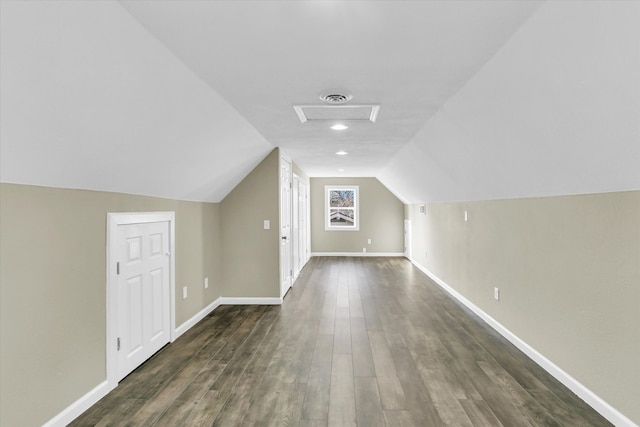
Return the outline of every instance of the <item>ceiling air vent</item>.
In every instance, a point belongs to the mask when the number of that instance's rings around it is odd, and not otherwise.
[[[324,102],[328,104],[344,104],[350,101],[354,96],[347,94],[343,94],[336,92],[330,92],[319,96],[321,97],[319,98]]]
[[[336,122],[351,121],[369,121],[375,124],[380,106],[378,105],[305,105],[293,107],[301,122],[301,123],[310,122],[323,122],[332,121]]]

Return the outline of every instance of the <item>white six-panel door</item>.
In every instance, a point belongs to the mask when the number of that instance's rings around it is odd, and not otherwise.
[[[294,174],[293,176],[292,209],[292,247],[293,253],[292,257],[293,267],[293,281],[297,278],[300,272],[308,260],[308,243],[307,239],[308,233],[307,184],[301,178]]]
[[[121,225],[117,226],[117,327],[118,381],[137,367],[170,341],[170,263],[169,222],[161,222]]]
[[[302,269],[309,259],[309,220],[308,197],[308,184],[301,180],[299,182],[299,197],[298,201],[299,205],[298,211],[299,215],[299,244],[300,262],[299,269]]]
[[[299,237],[300,233],[299,222],[299,180],[294,174],[293,178],[292,197],[292,219],[291,223],[292,231],[292,265],[293,275],[292,279],[294,283],[300,271],[300,254]]]
[[[411,224],[410,220],[405,219],[404,222],[404,249],[405,257],[409,259],[410,260],[412,260],[412,253],[411,230]]]
[[[291,230],[292,202],[291,198],[292,182],[292,172],[291,161],[285,157],[280,157],[280,235],[281,239],[280,258],[280,277],[281,275],[280,297],[283,298],[292,284],[292,246],[291,239],[292,235]]]

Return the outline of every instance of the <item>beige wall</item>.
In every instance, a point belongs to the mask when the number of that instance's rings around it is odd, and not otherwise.
[[[220,255],[220,212],[217,204],[188,202],[104,192],[58,189],[0,183],[0,322],[1,338],[0,424],[4,426],[34,426],[43,424],[106,379],[105,363],[106,297],[106,225],[108,212],[176,211],[176,327],[221,296]],[[188,286],[188,298],[184,301],[179,293],[182,286]],[[204,290],[203,278],[208,276],[210,287]]]
[[[7,184],[0,184],[0,255],[1,351],[0,425],[42,425],[106,379],[105,361],[106,299],[106,222],[108,212],[174,211],[176,216],[176,326],[180,325],[221,296],[236,297],[279,297],[279,254],[278,149],[269,154],[220,204],[180,201],[124,194]],[[262,229],[265,218],[271,221],[271,230]],[[188,286],[188,299],[182,300],[183,286]],[[204,277],[209,277],[209,288],[204,290]]]
[[[640,425],[640,408],[637,403],[640,395],[640,256],[640,191],[573,196],[476,202],[427,204],[427,215],[419,215],[417,205],[410,206],[414,259],[565,371],[629,418]],[[493,300],[493,286],[500,287],[501,301]],[[468,222],[464,222],[464,210],[468,211]]]
[[[221,201],[222,235],[222,252],[224,296],[231,297],[279,297],[279,199],[278,160],[279,150],[275,149],[239,184]],[[270,220],[270,230],[264,230],[263,224],[264,220]]]
[[[375,178],[311,178],[310,182],[311,212],[311,253],[328,252],[361,252],[365,247],[368,253],[404,253],[404,204]],[[359,185],[360,222],[359,231],[326,231],[324,219],[324,185]],[[370,237],[372,244],[366,244]]]

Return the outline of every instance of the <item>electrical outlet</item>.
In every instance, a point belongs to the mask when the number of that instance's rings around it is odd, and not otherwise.
[[[204,288],[207,289],[209,285],[208,280],[208,278],[205,278],[204,281]]]
[[[500,299],[500,291],[498,287],[494,287],[494,299],[497,301],[501,300]]]
[[[370,239],[368,239],[368,244],[371,244],[372,242],[372,240]]]
[[[366,246],[365,248],[364,246],[362,252],[365,253],[367,252]]]
[[[185,286],[183,287],[182,298],[185,299],[187,298],[187,287]]]
[[[265,230],[269,230],[270,228],[270,220],[264,220],[263,223],[263,227]]]

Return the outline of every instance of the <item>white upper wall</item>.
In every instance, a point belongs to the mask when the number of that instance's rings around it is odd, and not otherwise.
[[[389,163],[377,176],[383,183],[407,202],[459,201],[593,193],[640,189],[640,1],[604,2],[555,1],[546,3],[531,17],[497,53],[425,126]]]
[[[20,2],[1,1],[1,86],[0,181],[4,182],[140,194],[185,200],[218,202],[274,147],[225,101],[152,36],[117,2],[46,1]]]

